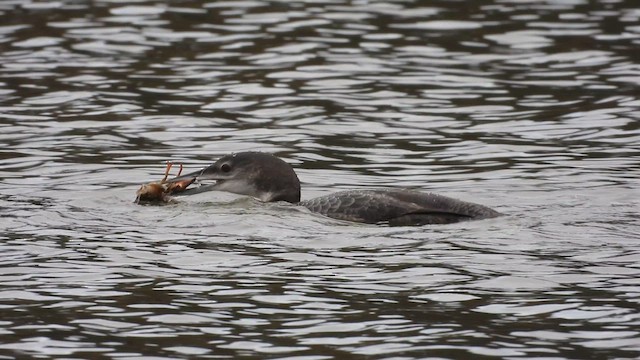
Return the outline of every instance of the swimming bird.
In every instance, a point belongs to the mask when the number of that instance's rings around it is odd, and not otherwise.
[[[212,190],[222,191],[251,196],[265,202],[283,201],[305,207],[311,211],[331,218],[355,222],[375,224],[379,223],[397,226],[453,223],[473,219],[483,219],[497,217],[500,213],[488,207],[435,194],[405,189],[354,190],[342,191],[308,200],[301,201],[301,189],[300,182],[292,166],[272,154],[261,152],[240,152],[223,156],[213,164],[199,171],[174,178],[167,182],[183,181],[190,178],[197,181],[216,180],[214,183],[180,193],[186,195]]]

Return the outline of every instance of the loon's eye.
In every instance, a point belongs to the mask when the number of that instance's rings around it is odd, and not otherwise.
[[[231,166],[228,164],[226,163],[221,165],[220,170],[225,173],[227,173],[231,170]]]

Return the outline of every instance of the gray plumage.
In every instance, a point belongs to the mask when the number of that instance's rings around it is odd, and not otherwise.
[[[444,224],[473,219],[481,219],[499,216],[498,212],[482,205],[462,201],[439,195],[404,189],[391,189],[387,190],[360,190],[344,191],[300,202],[301,205],[314,212],[336,219],[367,223],[387,223],[394,226],[407,225]]]
[[[386,223],[393,226],[436,224],[443,224],[474,219],[482,219],[500,216],[498,212],[482,205],[462,201],[439,195],[404,189],[343,191],[300,202],[300,183],[292,167],[282,160],[270,154],[258,152],[242,152],[224,156],[210,166],[200,171],[169,180],[177,181],[192,177],[198,180],[218,180],[214,185],[206,185],[206,190],[186,190],[183,195],[212,190],[225,191],[254,197],[266,202],[283,201],[301,205],[314,212],[336,219],[367,223]]]

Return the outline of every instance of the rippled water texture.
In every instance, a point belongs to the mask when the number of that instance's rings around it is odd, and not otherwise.
[[[640,357],[640,125],[640,11],[636,0],[319,1],[40,1],[0,1],[0,358],[209,359],[476,359],[489,357],[555,359],[628,359]],[[132,203],[140,183],[161,179],[166,159],[184,163],[188,171],[198,169],[226,153],[247,150],[273,151],[295,167],[303,183],[303,199],[346,188],[401,187],[420,189],[488,205],[508,215],[497,219],[439,226],[392,228],[335,221],[283,204],[263,204],[251,199],[215,193],[192,196],[166,206],[139,206]]]

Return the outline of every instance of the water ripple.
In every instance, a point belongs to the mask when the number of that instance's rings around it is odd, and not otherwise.
[[[0,238],[0,260],[2,357],[237,358],[336,359],[363,355],[372,358],[477,357],[634,358],[638,357],[638,207],[637,167],[640,143],[637,51],[640,14],[631,0],[605,3],[496,0],[480,4],[439,1],[430,8],[409,2],[263,1],[241,0],[173,3],[108,1],[89,4],[51,1],[1,3],[0,52]],[[303,184],[303,199],[347,188],[408,187],[487,204],[507,215],[493,220],[413,228],[391,228],[334,221],[287,204],[264,204],[248,198],[214,192],[179,199],[165,206],[139,206],[132,202],[139,183],[162,179],[166,160],[183,162],[188,172],[205,166],[224,153],[249,150],[273,151],[294,166]]]

